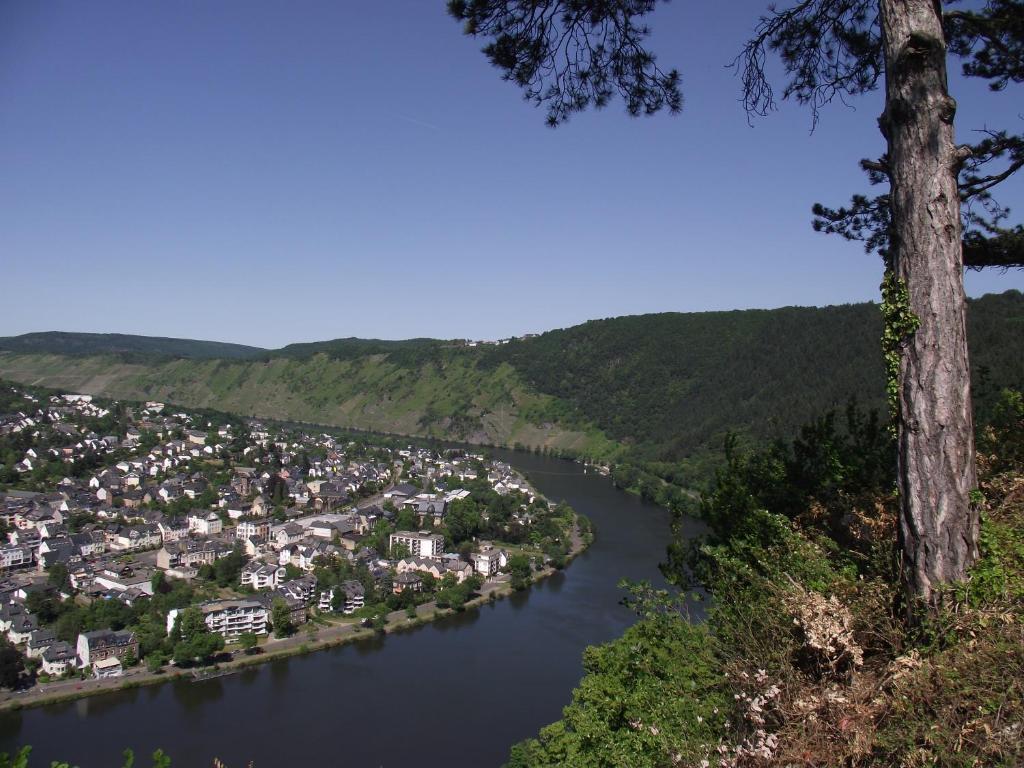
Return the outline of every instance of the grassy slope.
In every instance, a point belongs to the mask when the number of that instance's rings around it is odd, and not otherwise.
[[[393,433],[463,439],[478,443],[531,445],[601,454],[609,453],[614,446],[595,429],[573,429],[529,421],[522,412],[547,410],[550,397],[531,392],[508,364],[485,370],[476,368],[470,355],[442,355],[416,368],[394,365],[383,354],[348,360],[334,360],[321,353],[306,359],[272,359],[263,361],[191,360],[181,359],[142,364],[111,356],[22,355],[0,352],[0,376],[25,383],[128,399],[154,399],[192,407],[207,407],[248,416],[304,421]]]

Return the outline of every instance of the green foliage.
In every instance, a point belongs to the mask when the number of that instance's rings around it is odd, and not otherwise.
[[[1013,767],[1020,766],[1024,760],[1024,743],[1005,723],[1020,722],[1022,698],[1019,681],[1024,673],[1024,648],[1019,633],[997,624],[982,629],[985,637],[972,648],[958,646],[945,652],[897,685],[891,708],[874,738],[875,765],[932,765],[947,768],[973,768],[980,765]]]
[[[477,575],[468,578],[461,584],[456,584],[454,576],[448,574],[440,583],[440,588],[435,597],[436,603],[439,608],[450,608],[457,611],[463,610],[465,604],[480,588],[482,584],[481,578]]]
[[[577,516],[577,526],[581,537],[585,544],[589,545],[594,541],[595,531],[593,522],[585,515],[580,512]]]
[[[883,324],[874,304],[858,304],[817,309],[792,307],[776,310],[689,314],[662,314],[599,320],[488,350],[485,362],[508,362],[538,389],[569,405],[576,418],[591,421],[614,439],[635,444],[636,457],[672,459],[686,457],[701,446],[718,446],[724,433],[741,429],[756,439],[790,434],[807,420],[857,395],[871,409],[883,407],[885,374],[876,348]],[[1017,386],[1024,378],[1024,337],[1018,328],[1024,295],[1013,291],[970,301],[969,327],[972,361],[979,368],[989,366],[996,387]]]
[[[891,269],[886,271],[881,285],[882,301],[881,307],[883,319],[882,345],[886,371],[886,391],[890,417],[890,426],[894,436],[900,415],[899,403],[900,389],[899,376],[902,351],[907,341],[920,326],[920,320],[911,310],[909,304],[909,295],[905,281],[899,277]]]
[[[978,608],[999,601],[1024,601],[1024,530],[1017,526],[1016,522],[998,522],[983,515],[979,543],[982,556],[972,569],[970,580],[956,586],[957,600]]]
[[[22,679],[22,674],[25,670],[25,658],[10,641],[3,637],[0,641],[0,687],[12,689],[18,687]]]
[[[282,598],[277,598],[272,602],[271,621],[275,637],[279,638],[283,638],[291,635],[295,629],[291,621],[290,615],[290,611],[286,602]]]
[[[529,559],[526,555],[520,554],[516,554],[509,559],[508,568],[511,575],[511,585],[514,590],[519,591],[526,589],[530,585],[532,573],[532,567]]]
[[[31,746],[25,746],[11,756],[7,753],[0,753],[0,768],[29,768],[29,758],[31,751]],[[171,760],[161,749],[157,749],[152,755],[152,768],[171,768]],[[133,750],[126,748],[122,754],[124,761],[121,768],[135,768],[135,758]],[[50,768],[72,768],[70,764],[65,762],[52,762]]]
[[[464,499],[455,500],[450,504],[446,514],[445,521],[448,533],[448,537],[453,545],[472,539],[482,531],[482,519],[476,501],[471,497]]]
[[[336,613],[342,613],[347,602],[347,593],[339,587],[334,590],[331,601],[331,610]]]
[[[650,611],[620,638],[604,645],[588,648],[584,655],[585,675],[560,721],[541,730],[539,737],[514,746],[505,768],[589,768],[595,766],[643,768],[657,768],[674,764],[695,765],[707,754],[704,745],[716,742],[728,705],[714,651],[715,642],[705,625],[691,624],[677,608],[659,607]]]
[[[994,407],[990,423],[980,432],[979,449],[992,453],[993,470],[1002,471],[1014,466],[1024,465],[1024,392],[1004,389]]]
[[[175,640],[173,653],[175,661],[180,664],[207,664],[212,660],[213,656],[224,648],[224,640],[221,635],[210,632],[199,609],[193,606],[185,609],[177,618],[174,635],[181,638]]]
[[[527,100],[546,107],[548,126],[559,125],[575,113],[605,106],[616,94],[621,96],[630,115],[653,114],[663,108],[678,113],[682,103],[678,71],[662,71],[643,43],[649,31],[642,17],[653,10],[655,3],[605,3],[541,6],[531,3],[495,3],[484,0],[448,0],[448,12],[463,25],[464,33],[489,39],[482,50],[493,65],[503,71],[503,77],[521,87]]]
[[[389,555],[392,560],[401,560],[410,557],[411,551],[408,545],[398,542],[390,544],[390,550]]]
[[[677,540],[666,572],[679,583],[700,582],[711,595],[703,625],[691,626],[657,593],[633,588],[642,620],[621,639],[586,652],[586,673],[562,719],[512,750],[508,766],[696,765],[717,760],[716,747],[723,746],[728,765],[744,765],[735,748],[771,738],[770,758],[750,764],[1020,766],[1024,750],[1016,725],[1024,715],[1024,648],[1019,631],[1024,619],[1024,505],[1019,492],[1024,462],[1000,458],[1018,445],[1019,398],[1009,392],[1003,399],[1001,420],[983,429],[991,455],[982,457],[978,503],[983,509],[981,556],[966,582],[953,588],[937,613],[921,624],[905,624],[897,604],[903,588],[890,561],[895,513],[892,502],[891,436],[877,421],[851,408],[843,431],[829,414],[807,425],[791,443],[779,443],[754,451],[727,440],[725,464],[702,505],[709,532],[691,545]],[[852,521],[857,504],[875,511],[885,539],[870,547]],[[820,653],[855,647],[857,661],[842,667],[822,662]],[[664,681],[690,678],[705,694],[689,696],[661,687]],[[750,682],[757,677],[779,700],[758,699],[758,710],[751,710]],[[677,710],[714,702],[712,714]],[[845,510],[846,525],[838,525],[830,511]]]
[[[48,583],[59,590],[70,590],[70,581],[67,566],[62,563],[55,563],[48,571]]]
[[[861,566],[867,566],[872,543],[858,537],[858,530],[851,527],[851,518],[865,508],[876,514],[876,500],[890,497],[895,478],[895,449],[891,435],[880,423],[875,413],[865,414],[852,403],[847,408],[842,429],[831,412],[804,426],[791,443],[777,441],[760,450],[743,449],[734,435],[726,438],[724,450],[725,464],[716,474],[714,488],[701,499],[700,516],[708,525],[709,533],[696,541],[686,539],[678,518],[664,571],[677,584],[684,585],[709,578],[709,560],[702,555],[703,546],[743,546],[754,554],[779,548],[786,552],[797,540],[783,535],[788,527],[783,518],[796,518],[816,509],[815,525]]]
[[[61,602],[52,594],[34,592],[29,598],[30,608],[43,625],[51,627],[59,638],[74,645],[80,632],[106,628],[119,629],[128,628],[135,632],[140,645],[140,655],[147,659],[153,653],[165,659],[172,654],[177,639],[169,641],[166,635],[166,616],[172,608],[183,608],[195,602],[196,592],[187,582],[180,580],[161,580],[151,600],[137,602],[132,608],[116,600],[99,600],[86,606],[70,601]]]
[[[403,367],[414,368],[433,359],[445,346],[445,342],[431,339],[416,339],[395,341],[371,339],[360,339],[351,337],[329,341],[292,344],[272,352],[272,357],[306,359],[322,354],[337,360],[353,360],[375,355],[386,354],[391,361]]]
[[[229,587],[238,585],[242,569],[249,559],[241,545],[236,542],[231,553],[215,560],[210,569],[204,571],[205,577],[212,580],[220,587]]]

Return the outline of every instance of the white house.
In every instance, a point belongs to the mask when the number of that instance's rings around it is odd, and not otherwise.
[[[268,611],[262,604],[254,600],[223,600],[205,603],[199,606],[206,624],[210,631],[220,634],[227,639],[235,639],[244,634],[249,633],[259,635],[267,633]],[[173,608],[167,615],[167,632],[171,632],[181,610]]]
[[[189,531],[195,533],[202,535],[210,536],[220,534],[223,529],[223,524],[219,516],[213,512],[206,514],[195,514],[189,515],[187,519]]]
[[[77,666],[77,655],[74,649],[67,643],[63,641],[59,641],[46,648],[41,657],[43,673],[55,677],[62,676]]]
[[[242,585],[248,585],[255,589],[274,589],[284,580],[286,569],[281,565],[252,561],[242,568],[240,579]]]
[[[486,577],[494,576],[499,570],[507,565],[508,561],[508,554],[504,550],[500,550],[488,545],[481,548],[479,552],[470,554],[470,559],[476,572]]]
[[[11,569],[20,567],[31,566],[33,563],[33,547],[29,546],[15,545],[0,547],[0,569]]]
[[[236,528],[236,536],[239,540],[254,537],[259,537],[268,538],[270,533],[271,526],[270,522],[266,520],[253,521],[239,521]]]
[[[433,534],[426,531],[415,532],[405,531],[397,531],[389,536],[389,544],[392,548],[398,545],[405,546],[409,551],[410,556],[426,558],[440,558],[444,549],[444,536],[440,534]]]
[[[363,586],[360,582],[353,580],[343,582],[340,586],[330,588],[321,592],[318,605],[319,611],[324,612],[332,610],[335,590],[343,591],[346,599],[342,611],[345,615],[350,615],[360,608],[364,607],[365,601],[365,591]]]

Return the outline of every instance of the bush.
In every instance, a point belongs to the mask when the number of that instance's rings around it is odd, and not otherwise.
[[[642,619],[619,640],[585,651],[585,674],[561,720],[511,750],[508,767],[720,765],[730,768],[767,765],[890,766],[1023,766],[1024,666],[1024,458],[1018,452],[1024,403],[1012,394],[1005,396],[996,423],[984,429],[979,464],[982,515],[981,554],[967,581],[949,589],[944,603],[926,619],[907,624],[903,590],[894,564],[895,516],[888,464],[878,458],[886,442],[872,421],[850,413],[842,434],[831,419],[817,420],[793,442],[750,452],[730,439],[724,466],[701,506],[709,531],[697,541],[674,540],[664,571],[680,586],[701,585],[712,596],[703,625],[688,625],[681,607],[661,594],[634,587],[632,602]]]
[[[703,745],[713,743],[724,722],[727,705],[722,674],[717,671],[713,639],[704,626],[691,623],[675,609],[661,605],[647,611],[645,616],[619,639],[585,650],[584,659],[585,676],[564,711],[562,720],[541,730],[538,739],[531,739],[514,746],[505,768],[568,768],[588,766],[629,766],[633,768],[659,768],[667,764],[695,765],[707,755]]]

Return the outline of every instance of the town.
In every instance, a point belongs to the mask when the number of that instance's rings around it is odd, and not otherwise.
[[[201,668],[216,662],[269,652],[299,633],[381,631],[398,612],[412,620],[462,608],[472,598],[526,587],[539,571],[559,568],[592,538],[589,522],[566,505],[547,502],[509,465],[475,453],[410,446],[395,439],[337,437],[312,430],[239,420],[223,414],[187,412],[160,402],[126,403],[0,384],[0,524],[7,540],[0,553],[0,687],[24,690],[51,682]]]

